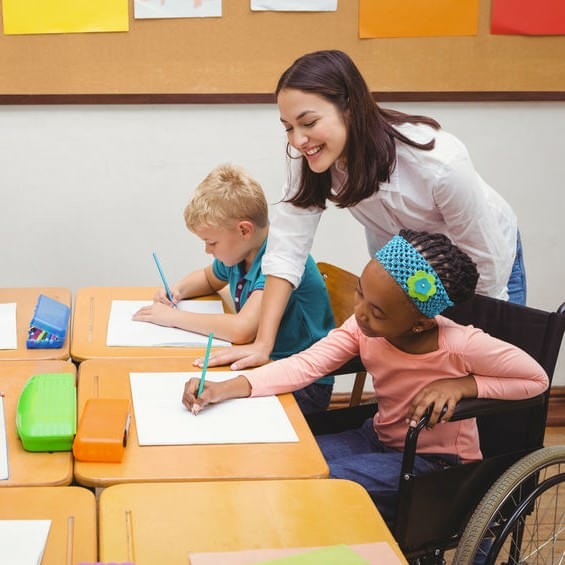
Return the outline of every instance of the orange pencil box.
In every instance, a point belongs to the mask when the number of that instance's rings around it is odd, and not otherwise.
[[[87,400],[81,416],[72,448],[75,458],[80,461],[103,462],[121,462],[127,442],[130,418],[130,403],[128,399],[97,398]]]

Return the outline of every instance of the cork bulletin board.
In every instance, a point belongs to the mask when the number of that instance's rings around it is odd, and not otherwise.
[[[381,99],[542,99],[565,100],[565,36],[507,36],[490,34],[490,0],[481,0],[478,36],[446,37],[358,39],[358,0],[339,0],[337,13],[251,12],[248,0],[224,0],[222,18],[134,20],[132,0],[130,0],[130,23],[128,32],[25,35],[0,35],[0,103],[83,102],[270,102],[278,76],[295,58],[306,52],[328,48],[339,48],[349,53],[359,66],[373,91],[381,94]]]

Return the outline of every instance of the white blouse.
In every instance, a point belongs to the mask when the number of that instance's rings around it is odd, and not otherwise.
[[[389,182],[381,184],[377,192],[348,210],[365,228],[368,249],[371,256],[393,236],[403,229],[443,233],[471,257],[477,265],[480,275],[477,287],[477,293],[507,300],[507,284],[515,257],[517,238],[517,219],[509,204],[477,174],[465,147],[457,138],[443,130],[436,130],[424,124],[405,124],[397,128],[409,138],[421,144],[435,138],[435,148],[429,151],[421,150],[396,141],[397,161]],[[267,249],[263,259],[262,268],[264,273],[286,279],[296,287],[300,282],[306,258],[310,252],[317,227],[323,210],[318,208],[303,209],[282,201],[273,206]],[[290,160],[288,178],[283,190],[283,199],[296,192],[300,177],[301,158]],[[348,174],[334,164],[331,169],[333,193],[338,193]]]

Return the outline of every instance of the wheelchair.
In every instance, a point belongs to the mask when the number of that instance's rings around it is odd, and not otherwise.
[[[503,565],[565,564],[565,446],[543,447],[549,396],[549,390],[535,398],[524,400],[464,399],[458,403],[452,421],[470,418],[477,418],[483,460],[416,476],[412,470],[419,432],[426,427],[429,415],[425,414],[416,427],[408,429],[400,474],[396,517],[392,531],[410,565],[445,565],[448,550],[456,551],[450,565]],[[554,313],[476,295],[472,300],[445,310],[444,315],[464,325],[471,324],[494,336],[524,349],[543,366],[551,382],[565,328],[565,303]],[[314,434],[334,433],[358,427],[378,410],[377,404],[372,403],[310,415],[307,419]],[[349,362],[343,372],[354,372],[363,368],[359,360],[357,364]]]

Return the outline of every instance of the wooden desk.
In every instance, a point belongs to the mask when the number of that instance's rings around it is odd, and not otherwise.
[[[81,562],[95,562],[97,557],[97,540],[96,503],[94,493],[79,487],[17,487],[0,490],[0,519],[51,519],[51,525],[41,565],[75,565]]]
[[[316,442],[291,393],[280,397],[283,406],[299,438],[298,443],[155,446],[138,446],[135,418],[131,419],[128,443],[122,463],[100,463],[75,461],[74,472],[76,481],[84,486],[101,487],[124,482],[228,480],[240,479],[323,478],[328,476],[329,470]],[[98,397],[131,398],[129,372],[162,372],[199,371],[192,363],[192,359],[155,359],[100,359],[83,361],[79,367],[78,406],[79,416],[88,398]]]
[[[112,486],[102,492],[99,503],[99,548],[101,561],[135,561],[136,565],[153,565],[160,562],[169,565],[186,565],[188,553],[226,551],[263,548],[308,547],[340,544],[352,544],[387,541],[395,551],[402,563],[406,563],[394,539],[365,490],[359,485],[348,480],[326,480],[264,481],[232,481],[226,482],[130,484]]]
[[[39,295],[44,294],[71,307],[71,292],[66,288],[0,288],[0,303],[16,303],[17,345],[17,350],[0,350],[0,360],[8,360],[69,359],[70,353],[70,340],[68,331],[62,348],[56,349],[27,349],[26,344],[29,327]]]
[[[5,393],[4,403],[5,408],[9,469],[9,480],[0,480],[0,487],[9,486],[54,486],[70,484],[72,479],[73,460],[71,452],[31,452],[24,450],[16,431],[16,410],[18,399],[25,383],[32,375],[42,373],[56,373],[60,372],[76,374],[76,367],[71,361],[65,361],[45,360],[41,361],[0,361],[0,391]]]
[[[191,357],[204,355],[204,348],[170,347],[110,347],[106,345],[108,323],[111,307],[113,300],[151,300],[159,287],[89,287],[79,289],[76,294],[73,312],[71,354],[72,358],[78,361],[96,358],[125,357]],[[221,295],[202,298],[219,299]],[[225,311],[229,311],[230,306],[224,302]]]

